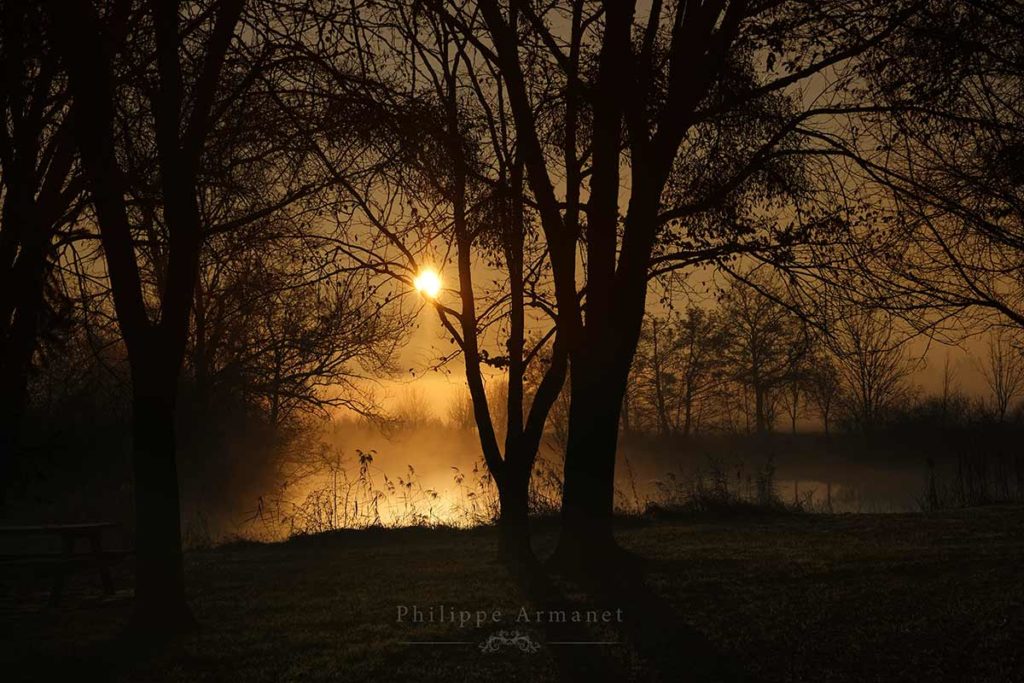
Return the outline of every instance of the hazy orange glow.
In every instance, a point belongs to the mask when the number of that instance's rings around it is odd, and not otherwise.
[[[441,279],[439,274],[435,269],[427,267],[421,270],[415,278],[413,282],[415,289],[425,296],[431,299],[436,299],[440,293],[442,285]]]

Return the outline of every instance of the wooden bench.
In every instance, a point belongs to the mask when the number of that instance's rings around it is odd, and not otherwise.
[[[71,572],[91,568],[98,570],[105,595],[113,595],[114,589],[109,566],[127,556],[127,551],[104,549],[101,544],[104,530],[115,528],[116,524],[108,522],[95,523],[57,524],[17,526],[0,526],[0,538],[59,538],[61,548],[60,552],[28,552],[0,555],[0,565],[13,565],[26,566],[52,571],[53,581],[50,596],[50,605],[57,605],[62,597],[66,575]],[[88,553],[76,552],[76,546],[80,540],[88,541]]]

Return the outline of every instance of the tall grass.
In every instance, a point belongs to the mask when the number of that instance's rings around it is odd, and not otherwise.
[[[377,452],[357,450],[352,458],[340,450],[322,446],[318,457],[282,481],[273,493],[258,497],[255,505],[238,530],[238,535],[244,538],[270,540],[342,529],[390,528],[413,526],[467,528],[495,523],[499,512],[497,487],[481,460],[468,469],[451,466],[451,486],[442,491],[425,486],[413,466],[409,465],[402,476],[392,477],[374,465]],[[559,509],[562,485],[560,464],[542,458],[536,463],[530,487],[530,514],[537,517],[554,515]]]
[[[928,474],[926,488],[919,500],[921,508],[926,511],[980,506],[994,504],[1024,502],[1024,456],[1020,453],[983,449],[959,452],[950,467],[940,468],[932,457],[927,460]]]

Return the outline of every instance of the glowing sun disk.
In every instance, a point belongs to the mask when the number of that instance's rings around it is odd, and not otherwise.
[[[423,268],[415,278],[413,282],[415,289],[428,298],[435,299],[440,293],[442,285],[440,276],[436,270],[429,268]]]

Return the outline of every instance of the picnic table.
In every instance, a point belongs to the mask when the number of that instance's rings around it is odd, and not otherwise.
[[[15,553],[0,556],[0,563],[9,565],[13,564],[51,570],[54,577],[49,600],[52,605],[58,604],[62,597],[66,574],[81,568],[93,568],[98,571],[104,595],[112,595],[114,591],[109,565],[127,555],[127,551],[103,549],[103,531],[119,526],[112,522],[0,526],[0,538],[19,538],[60,539],[60,551]],[[88,549],[86,553],[76,552],[80,541],[87,541]]]

